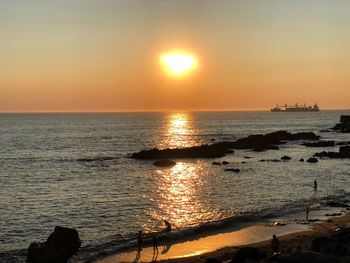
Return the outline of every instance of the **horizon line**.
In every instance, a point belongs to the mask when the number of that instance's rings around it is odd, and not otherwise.
[[[160,110],[111,110],[83,111],[85,110],[79,111],[61,110],[53,111],[49,110],[27,111],[0,111],[0,114],[46,114],[50,113],[53,114],[55,113],[60,114],[67,113],[65,114],[74,113],[151,113],[174,112],[270,112],[270,109],[219,109],[215,110],[207,109],[170,109],[162,109]],[[339,111],[343,110],[348,111],[350,108],[326,108],[320,110],[320,112],[325,111]]]

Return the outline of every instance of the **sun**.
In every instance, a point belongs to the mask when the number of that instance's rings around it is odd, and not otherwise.
[[[189,52],[183,51],[170,51],[164,53],[160,55],[160,61],[164,68],[167,72],[174,76],[183,76],[187,75],[198,68],[198,61],[197,57],[193,54]]]

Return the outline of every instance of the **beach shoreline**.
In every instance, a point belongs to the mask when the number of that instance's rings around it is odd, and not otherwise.
[[[350,214],[341,208],[321,207],[323,208],[312,210],[310,222],[306,222],[304,211],[277,218],[272,218],[266,221],[253,224],[246,225],[239,229],[229,228],[207,234],[200,234],[189,239],[183,238],[171,243],[159,242],[159,254],[154,254],[153,247],[148,245],[139,253],[134,249],[115,253],[89,262],[107,263],[126,262],[174,262],[178,263],[187,262],[203,262],[204,259],[211,258],[216,258],[220,260],[229,260],[237,249],[244,246],[254,246],[266,250],[270,256],[270,241],[273,234],[277,235],[281,242],[281,248],[287,248],[286,243],[291,248],[299,246],[303,248],[309,248],[309,244],[314,237],[321,235],[325,235],[341,225],[350,223]],[[342,212],[342,216],[325,216],[326,213],[331,214]]]

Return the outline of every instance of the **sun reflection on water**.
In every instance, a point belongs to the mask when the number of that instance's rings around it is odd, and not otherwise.
[[[170,148],[187,147],[192,146],[196,144],[194,137],[195,133],[195,130],[190,114],[186,113],[174,113],[167,116],[164,128],[163,138],[161,142],[161,148]]]

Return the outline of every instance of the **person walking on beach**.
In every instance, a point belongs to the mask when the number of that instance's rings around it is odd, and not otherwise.
[[[309,221],[309,214],[310,210],[308,206],[306,208],[306,221]]]
[[[159,253],[158,248],[158,241],[156,236],[155,235],[152,237],[153,247],[153,252],[154,254],[158,254]]]
[[[141,251],[142,249],[142,242],[143,244],[142,235],[142,230],[139,230],[137,239],[137,243],[138,251]]]
[[[317,188],[317,180],[314,180],[314,189],[316,192]]]
[[[276,236],[275,233],[272,237],[271,244],[271,248],[273,253],[275,253],[279,252],[279,240]]]

